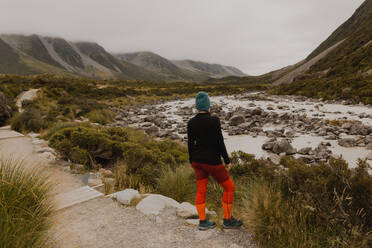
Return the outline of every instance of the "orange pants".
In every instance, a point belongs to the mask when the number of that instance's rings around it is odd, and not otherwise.
[[[196,174],[197,190],[195,201],[196,201],[196,206],[199,216],[200,220],[206,220],[205,207],[205,201],[207,189],[208,179],[209,174],[224,188],[224,192],[222,200],[222,204],[224,213],[224,219],[230,219],[232,210],[233,197],[235,189],[235,185],[229,176],[223,164],[217,165],[211,165],[193,162],[192,166]]]

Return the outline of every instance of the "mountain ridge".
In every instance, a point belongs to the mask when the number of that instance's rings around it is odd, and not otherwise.
[[[4,55],[0,57],[0,73],[8,74],[6,73],[25,75],[42,73],[73,74],[92,78],[103,79],[147,80],[148,81],[203,81],[211,77],[216,76],[212,73],[196,72],[179,67],[171,61],[156,54],[151,52],[143,53],[135,53],[136,60],[131,62],[127,54],[123,53],[119,54],[113,54],[107,51],[96,42],[88,42],[84,41],[74,42],[58,37],[43,36],[35,34],[30,35],[14,34],[0,34],[0,49]],[[237,69],[229,66],[232,76]]]

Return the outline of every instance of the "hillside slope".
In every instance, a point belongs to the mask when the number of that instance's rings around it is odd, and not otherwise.
[[[117,57],[123,60],[137,65],[145,68],[149,70],[154,72],[159,73],[167,77],[171,80],[202,81],[206,80],[210,78],[220,78],[224,77],[229,76],[241,77],[246,75],[238,69],[234,67],[229,66],[225,66],[217,64],[211,64],[203,62],[199,62],[190,60],[169,60],[157,54],[150,52],[137,52],[135,53],[116,54],[116,58]]]
[[[188,66],[184,65],[180,62],[175,63],[152,52],[142,52],[127,54],[111,54],[98,44],[93,42],[72,42],[61,38],[40,36],[35,34],[31,35],[9,34],[2,34],[0,37],[1,54],[0,59],[0,73],[4,73],[25,75],[43,73],[50,73],[66,75],[75,75],[101,79],[107,79],[112,78],[130,80],[165,81],[203,81],[209,78],[228,76],[241,76],[245,74],[233,67],[210,64],[199,62],[192,62],[193,66]]]
[[[372,0],[366,0],[355,12],[352,16],[337,29],[309,55],[303,62],[296,66],[290,71],[282,74],[274,83],[276,84],[291,83],[295,81],[299,81],[314,78],[324,78],[345,77],[371,74],[372,64]]]
[[[22,35],[0,35],[2,54],[0,58],[0,73],[20,74],[25,75],[39,73],[73,74],[83,76],[95,78],[107,78],[130,79],[157,81],[164,81],[166,78],[156,73],[149,71],[144,68],[135,65],[118,59],[113,56],[102,47],[95,43],[89,42],[70,42],[61,38],[45,37],[37,35],[32,35],[28,36]]]
[[[181,68],[195,72],[204,73],[213,78],[220,78],[230,76],[242,77],[247,75],[235,67],[216,64],[212,64],[198,61],[188,60],[173,60],[172,62]]]
[[[351,103],[357,103],[362,102],[366,104],[372,104],[372,0],[366,0],[345,23],[342,24],[335,32],[309,55],[305,61],[292,69],[288,72],[282,74],[273,84],[279,85],[272,89],[271,93],[278,94],[294,94],[327,99],[347,100]]]
[[[186,80],[199,81],[208,79],[208,75],[201,73],[194,72],[180,68],[169,60],[157,54],[150,52],[137,52],[135,53],[116,54],[116,57],[122,60],[142,67],[150,71],[158,73],[166,77],[170,80]]]

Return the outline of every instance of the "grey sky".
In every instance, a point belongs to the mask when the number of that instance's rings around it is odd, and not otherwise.
[[[57,36],[70,40],[82,40],[95,41],[112,52],[152,51],[170,59],[190,59],[236,66],[248,74],[257,75],[295,63],[304,58],[335,30],[339,25],[352,15],[355,10],[365,0],[198,0],[0,0],[0,33],[19,33]]]

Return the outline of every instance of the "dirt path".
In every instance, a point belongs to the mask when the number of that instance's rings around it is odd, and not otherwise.
[[[150,247],[210,247],[223,248],[255,247],[250,243],[251,237],[245,230],[236,230],[224,231],[218,228],[206,231],[200,231],[194,226],[188,225],[185,220],[176,216],[176,209],[168,208],[158,216],[147,216],[138,211],[133,207],[123,207],[109,198],[103,196],[59,210],[54,215],[55,224],[51,232],[56,240],[56,248],[101,248],[141,247],[145,248]],[[26,160],[25,166],[36,166],[44,170],[56,184],[55,194],[66,193],[84,186],[83,182],[77,177],[62,170],[60,166],[52,162],[35,151],[41,146],[34,139],[17,134],[6,128],[0,128],[0,156]]]
[[[55,227],[57,236],[61,240],[60,247],[92,247],[107,248],[136,247],[167,248],[172,247],[192,248],[196,247],[207,248],[224,248],[253,247],[250,243],[251,237],[245,230],[233,230],[223,231],[218,228],[206,231],[200,231],[194,226],[187,225],[184,220],[176,216],[176,210],[171,208],[166,209],[157,217],[144,215],[132,207],[126,207],[120,206],[115,202],[107,198],[99,198],[74,206],[59,213],[58,217],[64,221]]]
[[[23,160],[25,165],[30,167],[33,166],[40,168],[45,168],[44,172],[49,176],[55,185],[55,192],[56,194],[69,191],[80,187],[85,185],[80,180],[69,173],[62,170],[61,171],[61,167],[54,163],[53,163],[41,154],[36,152],[36,148],[41,146],[33,144],[31,138],[10,130],[9,128],[2,128],[0,131],[0,156],[4,158],[12,158],[16,160]]]

